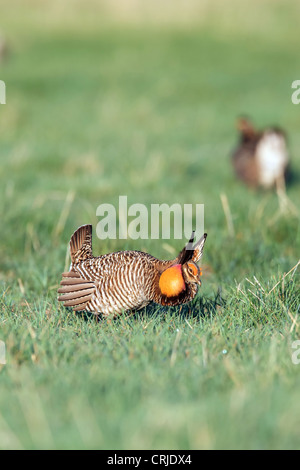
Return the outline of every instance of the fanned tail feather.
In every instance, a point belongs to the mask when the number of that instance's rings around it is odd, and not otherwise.
[[[83,225],[76,230],[72,236],[70,242],[70,253],[71,257],[72,265],[76,264],[92,257],[93,257],[92,252],[92,225]]]

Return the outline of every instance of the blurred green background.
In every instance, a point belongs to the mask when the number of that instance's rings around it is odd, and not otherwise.
[[[231,1],[110,1],[1,1],[0,37],[5,50],[0,63],[0,79],[6,82],[6,105],[0,105],[0,207],[1,217],[0,278],[1,282],[0,339],[6,343],[7,364],[0,366],[0,448],[11,448],[299,448],[299,367],[291,363],[291,342],[299,337],[299,283],[295,267],[299,258],[300,105],[291,104],[292,84],[299,76],[299,2],[295,0]],[[56,304],[56,290],[67,262],[66,253],[71,233],[83,223],[97,224],[96,207],[103,203],[118,204],[119,195],[127,195],[129,203],[205,203],[205,230],[209,233],[205,249],[203,284],[200,295],[187,309],[151,308],[108,325],[88,317],[70,314]],[[235,179],[229,157],[238,140],[234,122],[239,114],[248,114],[258,127],[276,124],[286,129],[294,174],[283,202],[275,192],[250,191]],[[94,238],[94,254],[136,248],[167,259],[183,247],[181,240],[100,240]],[[233,228],[228,227],[222,200],[228,202]]]

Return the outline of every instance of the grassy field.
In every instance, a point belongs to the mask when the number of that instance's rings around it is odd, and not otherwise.
[[[1,31],[6,37],[11,53],[0,65],[0,77],[7,85],[6,105],[0,105],[0,202],[1,224],[0,266],[0,339],[6,345],[6,364],[0,365],[0,449],[56,449],[300,449],[300,365],[292,363],[293,341],[299,338],[299,331],[300,165],[299,107],[291,102],[291,82],[299,78],[298,1],[254,1],[251,11],[244,2],[229,1],[226,11],[220,2],[192,2],[188,10],[177,0],[175,12],[168,1],[160,14],[154,4],[139,10],[134,1],[123,2],[119,11],[115,4],[76,1],[71,9],[65,2],[45,1],[42,6],[31,0],[25,3],[1,1]],[[96,207],[103,203],[117,204],[119,195],[128,195],[128,203],[205,203],[205,228],[208,234],[203,260],[203,282],[200,294],[188,306],[168,309],[154,305],[109,323],[84,314],[75,315],[58,305],[56,291],[67,262],[66,254],[70,236],[78,226],[87,223],[97,224]],[[236,143],[235,116],[245,113],[259,126],[276,123],[287,129],[294,176],[283,201],[275,192],[250,191],[235,179],[230,163],[230,153]],[[181,240],[101,240],[94,238],[94,254],[126,249],[139,249],[168,260],[183,247]],[[230,216],[224,210],[224,198],[228,202]]]

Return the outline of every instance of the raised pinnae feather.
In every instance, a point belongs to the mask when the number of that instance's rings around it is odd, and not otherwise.
[[[193,249],[193,253],[192,260],[197,263],[201,258],[202,257],[204,245],[207,237],[207,233],[204,233],[202,237],[199,240],[194,246]]]
[[[191,260],[198,262],[202,256],[204,244],[206,239],[207,235],[205,232],[202,237],[193,245],[194,240],[195,236],[195,231],[193,231],[191,236],[188,242],[184,248],[180,253],[177,258],[178,263],[182,264],[182,265]]]

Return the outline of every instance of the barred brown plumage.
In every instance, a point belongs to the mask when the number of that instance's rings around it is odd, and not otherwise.
[[[70,244],[71,264],[70,271],[62,274],[61,286],[57,292],[62,295],[57,299],[63,302],[65,307],[71,307],[76,311],[86,310],[97,314],[101,313],[105,316],[120,314],[125,311],[137,310],[153,302],[163,305],[176,305],[186,303],[194,298],[201,283],[200,277],[202,273],[197,264],[201,258],[207,234],[203,235],[199,241],[193,245],[194,239],[194,232],[188,243],[175,259],[167,261],[158,259],[145,252],[133,251],[116,252],[96,257],[92,253],[92,225],[85,225],[78,228],[71,237]]]

